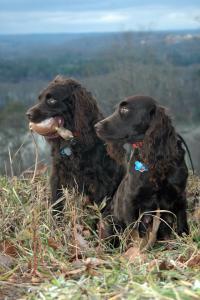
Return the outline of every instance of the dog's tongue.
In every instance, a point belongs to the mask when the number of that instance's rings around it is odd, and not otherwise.
[[[62,127],[64,125],[64,121],[63,117],[59,116],[57,116],[53,118],[56,123],[57,121],[58,127]]]

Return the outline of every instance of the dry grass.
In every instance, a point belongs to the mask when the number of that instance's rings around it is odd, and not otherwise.
[[[0,299],[118,299],[200,299],[200,223],[199,202],[200,181],[198,177],[191,176],[188,183],[189,209],[191,234],[187,237],[174,239],[164,243],[157,243],[152,250],[142,254],[133,247],[128,254],[124,255],[127,246],[124,242],[119,249],[113,249],[103,242],[95,229],[96,220],[101,220],[100,207],[87,205],[87,199],[73,191],[64,190],[65,208],[62,218],[58,220],[53,219],[49,199],[49,193],[46,176],[35,179],[35,183],[30,183],[30,179],[18,178],[0,178],[0,224],[1,228],[0,237]],[[127,240],[122,235],[122,241]]]

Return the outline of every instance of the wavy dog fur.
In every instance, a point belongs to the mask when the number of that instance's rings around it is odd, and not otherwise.
[[[182,142],[178,136],[173,126],[170,118],[166,112],[165,108],[161,107],[153,98],[145,96],[132,96],[122,101],[115,112],[110,116],[95,125],[98,136],[108,142],[130,143],[130,145],[142,141],[142,146],[133,151],[127,168],[127,172],[112,200],[111,210],[113,217],[120,227],[124,228],[137,221],[140,215],[146,212],[158,209],[170,211],[169,213],[162,213],[160,217],[164,220],[159,228],[158,237],[163,239],[168,238],[171,232],[171,228],[175,222],[177,226],[177,232],[179,235],[189,232],[187,221],[186,208],[186,195],[185,191],[188,174],[188,170],[184,159],[185,151],[182,146]],[[148,215],[144,215],[138,227],[140,236],[145,235],[147,228],[152,224],[152,216]],[[149,170],[142,172],[137,171],[134,166],[136,161],[142,162]],[[173,216],[177,216],[175,221]]]
[[[103,116],[92,94],[88,91],[77,81],[58,76],[39,94],[39,103],[28,110],[27,114],[30,121],[35,122],[40,122],[50,117],[59,116],[63,117],[64,121],[64,127],[73,132],[75,137],[71,142],[65,141],[60,137],[52,139],[47,139],[51,147],[52,163],[52,169],[50,181],[52,196],[52,204],[62,196],[62,187],[75,188],[80,192],[88,196],[90,200],[99,204],[104,197],[112,197],[118,186],[124,173],[123,167],[118,165],[115,160],[108,155],[104,143],[98,138],[94,129],[94,124],[103,118]],[[62,156],[60,150],[64,147],[69,147],[71,150],[71,155],[67,156]],[[56,100],[55,105],[48,105],[47,99],[52,98]],[[62,201],[54,209],[62,211],[63,205]]]
[[[177,137],[176,133],[171,121],[170,117],[168,116],[164,107],[157,106],[154,117],[151,122],[150,128],[146,131],[144,138],[142,152],[142,156],[145,163],[147,163],[152,176],[152,178],[155,182],[164,180],[169,169],[175,166],[177,160],[181,154],[178,148]]]

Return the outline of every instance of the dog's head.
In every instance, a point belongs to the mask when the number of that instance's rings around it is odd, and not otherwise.
[[[175,130],[171,123],[171,120],[163,107],[159,106],[153,98],[145,96],[132,96],[121,102],[114,113],[110,116],[96,124],[95,128],[98,136],[105,141],[110,142],[128,143],[132,144],[139,141],[143,141],[142,154],[144,160],[148,165],[151,170],[160,170],[159,174],[164,173],[167,168],[169,169],[170,164],[177,158],[177,140]]]
[[[143,140],[146,132],[148,128],[149,128],[156,111],[156,102],[153,98],[149,97],[141,96],[133,96],[124,100],[120,103],[115,111],[112,115],[101,121],[95,125],[96,131],[100,138],[106,141],[120,141],[124,143],[134,143],[132,142]]]
[[[58,75],[39,95],[38,99],[38,103],[32,107],[27,111],[27,116],[29,120],[34,123],[38,123],[48,118],[55,117],[60,120],[64,128],[76,133],[83,142],[89,143],[91,138],[91,131],[93,131],[93,125],[99,120],[101,116],[95,100],[92,96],[86,89],[82,87],[80,83],[72,79],[64,78]]]

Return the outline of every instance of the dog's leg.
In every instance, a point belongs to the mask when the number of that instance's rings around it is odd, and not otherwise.
[[[59,175],[59,171],[55,168],[57,167],[53,166],[51,175],[50,179],[51,195],[51,202],[53,206],[53,214],[56,215],[61,214],[62,210],[63,212],[64,205],[64,201],[62,200],[57,203],[56,202],[63,196],[61,183],[60,180]],[[56,203],[55,205],[53,204]]]
[[[166,240],[170,239],[171,234],[174,222],[175,222],[175,217],[174,215],[167,212],[163,212],[161,215],[161,223],[158,232],[158,240]]]
[[[152,223],[153,217],[154,216],[146,215],[144,213],[144,215],[139,222],[138,229],[140,239],[141,238],[145,237],[146,234],[151,223]]]
[[[143,212],[144,215],[140,218],[139,226],[138,224],[138,230],[140,238],[146,237],[145,236],[150,226],[152,225],[153,217],[155,214],[156,209],[157,211],[157,196],[155,195],[153,195],[148,198],[149,199],[144,198],[142,202],[146,204],[141,208],[140,209],[140,216]]]
[[[182,233],[189,234],[189,228],[187,220],[186,205],[186,199],[185,192],[179,200],[178,198],[178,204],[179,204],[176,210],[177,222],[177,234],[181,236],[184,234]]]
[[[111,244],[113,248],[119,247],[120,243],[119,233],[123,232],[124,228],[120,222],[113,217],[112,216],[108,216],[108,217],[103,219],[103,221],[101,225],[101,239],[102,239],[111,246]],[[100,231],[99,225],[98,227],[98,231]]]

